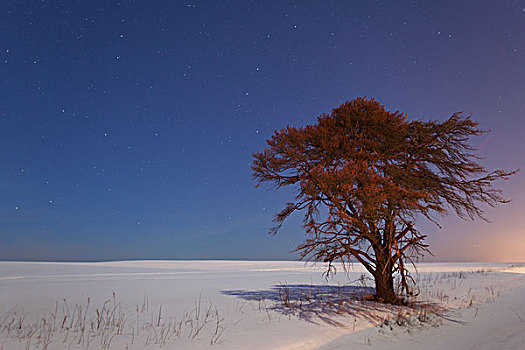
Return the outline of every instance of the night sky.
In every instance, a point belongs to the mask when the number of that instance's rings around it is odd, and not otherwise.
[[[276,238],[267,235],[272,218],[293,195],[293,191],[254,187],[250,166],[253,153],[262,149],[275,128],[311,123],[320,114],[358,96],[375,97],[389,109],[406,112],[409,119],[443,120],[456,111],[470,114],[492,133],[473,140],[489,169],[522,169],[521,173],[501,186],[514,203],[485,212],[492,223],[462,221],[451,215],[444,219],[442,230],[422,222],[437,260],[525,260],[525,175],[525,1],[94,1],[2,0],[0,6],[0,260],[225,259],[296,259],[290,252],[304,237],[300,215],[291,219]]]

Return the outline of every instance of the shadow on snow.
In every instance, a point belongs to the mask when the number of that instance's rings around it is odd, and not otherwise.
[[[222,294],[236,297],[244,300],[258,303],[260,310],[273,310],[288,316],[292,315],[309,322],[316,323],[320,320],[334,326],[348,326],[337,320],[341,316],[352,316],[378,322],[383,319],[385,311],[390,313],[397,310],[396,306],[382,304],[366,300],[370,296],[374,294],[375,288],[346,285],[341,286],[325,285],[291,284],[280,284],[265,290],[229,290],[221,291]]]

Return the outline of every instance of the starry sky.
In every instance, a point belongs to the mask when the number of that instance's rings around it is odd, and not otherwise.
[[[2,0],[0,4],[0,260],[229,259],[296,259],[290,251],[304,238],[300,215],[290,219],[276,238],[267,235],[273,215],[293,196],[293,189],[276,191],[265,187],[255,189],[250,167],[253,153],[262,149],[275,129],[306,124],[345,101],[360,96],[375,97],[389,109],[404,111],[410,119],[443,120],[455,112],[466,112],[492,132],[473,141],[488,168],[525,169],[525,1],[214,1]],[[525,261],[524,176],[522,171],[510,181],[499,184],[513,203],[486,211],[491,223],[462,221],[451,215],[443,219],[441,230],[422,221],[420,228],[427,233],[436,261]]]

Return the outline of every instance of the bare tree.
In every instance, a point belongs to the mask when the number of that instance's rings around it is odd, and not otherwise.
[[[357,98],[334,109],[331,114],[318,116],[317,123],[303,127],[289,127],[275,132],[267,142],[267,148],[253,155],[253,174],[258,183],[269,182],[276,187],[295,186],[298,195],[275,218],[276,226],[271,229],[272,235],[277,232],[286,218],[296,211],[303,212],[307,239],[296,248],[303,259],[329,262],[328,272],[332,271],[332,262],[341,261],[346,264],[357,260],[374,276],[376,289],[376,300],[395,304],[398,300],[394,290],[394,274],[399,273],[404,293],[410,293],[412,284],[405,266],[429,249],[424,241],[426,236],[415,227],[415,217],[424,217],[438,225],[437,218],[451,210],[464,219],[484,218],[480,204],[496,205],[509,202],[502,195],[501,190],[491,187],[495,180],[506,179],[517,172],[500,170],[490,172],[479,163],[480,159],[468,143],[470,137],[485,133],[472,118],[456,114],[444,121],[408,121],[403,113],[388,111],[375,99]]]

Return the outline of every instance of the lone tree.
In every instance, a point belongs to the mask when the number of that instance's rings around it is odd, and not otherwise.
[[[492,187],[494,180],[505,179],[518,171],[497,170],[490,172],[477,162],[481,159],[472,152],[476,150],[467,144],[470,137],[485,134],[471,118],[456,113],[443,122],[433,121],[408,121],[404,113],[388,111],[375,99],[357,98],[334,109],[330,115],[322,114],[315,124],[302,127],[289,127],[273,133],[264,150],[253,155],[253,174],[258,183],[269,182],[277,188],[292,185],[298,190],[295,199],[274,217],[275,226],[269,232],[275,235],[287,217],[298,210],[304,212],[304,226],[308,235],[306,240],[296,248],[302,259],[328,262],[328,273],[333,272],[332,262],[341,261],[345,265],[357,259],[375,278],[376,300],[385,303],[398,303],[394,288],[394,274],[399,273],[402,292],[410,294],[414,283],[405,267],[407,263],[412,263],[429,247],[424,242],[426,236],[415,227],[415,218],[423,216],[438,225],[437,218],[451,210],[464,219],[484,218],[480,204],[495,205],[508,202],[502,195],[501,190]]]

